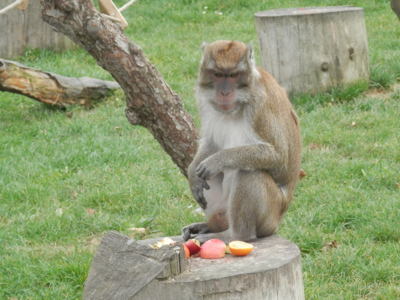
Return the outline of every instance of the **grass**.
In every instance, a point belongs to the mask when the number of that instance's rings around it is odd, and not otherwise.
[[[125,13],[130,25],[125,32],[141,46],[175,91],[183,97],[185,108],[198,120],[193,95],[200,53],[199,46],[203,40],[238,39],[258,45],[254,27],[253,12],[270,8],[321,5],[357,5],[365,8],[370,52],[371,80],[315,96],[303,96],[292,99],[301,118],[303,141],[303,167],[308,175],[298,186],[296,199],[286,215],[279,234],[297,243],[301,248],[306,299],[400,299],[400,233],[398,229],[400,206],[399,188],[400,150],[399,132],[400,89],[392,87],[400,79],[400,26],[386,1],[330,1],[326,0],[284,1],[233,0],[228,2],[207,0],[196,1],[184,0],[159,1],[141,0]],[[145,128],[130,126],[124,115],[124,96],[117,94],[90,111],[75,106],[68,109],[72,117],[60,111],[52,110],[30,99],[7,93],[1,93],[0,114],[0,299],[79,299],[95,248],[104,232],[115,229],[133,237],[130,227],[146,227],[149,233],[141,238],[157,235],[176,235],[184,225],[202,218],[192,212],[196,206],[189,192],[186,180]],[[112,79],[83,50],[77,49],[60,53],[49,51],[29,50],[18,60],[28,65],[69,76],[90,76],[105,79]]]

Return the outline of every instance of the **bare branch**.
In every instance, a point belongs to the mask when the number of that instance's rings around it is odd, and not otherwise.
[[[131,0],[129,1],[118,9],[120,12],[124,11],[126,9],[137,1],[138,0]]]
[[[16,7],[21,10],[23,10],[27,8],[29,0],[17,0],[15,1],[4,8],[0,10],[0,15],[5,13],[10,10]]]
[[[120,27],[102,16],[95,8],[90,0],[41,0],[43,8],[42,13],[43,19],[58,31],[65,34],[88,51],[96,60],[100,66],[109,71],[125,92],[127,104],[126,115],[129,121],[135,125],[141,125],[147,128],[185,175],[188,166],[192,159],[197,147],[196,141],[197,137],[191,116],[184,110],[179,96],[173,92],[156,68],[148,61],[140,47],[129,41],[122,32]]]

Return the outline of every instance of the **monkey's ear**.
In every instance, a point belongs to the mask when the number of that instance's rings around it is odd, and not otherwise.
[[[247,51],[248,59],[250,60],[254,60],[253,47],[251,43],[248,43],[247,46]]]
[[[201,45],[201,50],[204,51],[206,47],[209,43],[204,41],[203,41]]]
[[[251,43],[248,43],[247,46],[247,60],[249,64],[250,65],[251,65],[255,64],[254,55],[253,47]]]

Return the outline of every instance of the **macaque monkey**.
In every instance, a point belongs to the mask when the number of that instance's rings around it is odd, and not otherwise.
[[[183,228],[183,239],[195,238],[202,242],[212,238],[218,238],[228,242],[232,240],[248,241],[271,235],[276,231],[279,223],[293,197],[294,189],[299,178],[301,153],[299,121],[285,92],[270,74],[261,68],[255,66],[251,47],[239,41],[226,41],[222,40],[203,45],[203,51],[196,94],[201,118],[201,135],[198,151],[188,169],[189,184],[195,199],[204,210],[207,219],[207,223],[194,223]]]

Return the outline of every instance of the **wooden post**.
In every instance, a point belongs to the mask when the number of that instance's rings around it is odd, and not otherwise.
[[[281,300],[304,300],[304,293],[300,260],[300,252],[296,245],[276,235],[253,242],[255,248],[252,253],[244,257],[238,257],[227,255],[221,259],[182,258],[182,247],[178,244],[155,250],[149,247],[155,240],[134,241],[116,232],[109,232],[103,239],[101,244],[92,263],[88,278],[85,284],[84,299],[108,300],[127,299],[141,300],[156,299],[170,300],[183,299],[193,300],[208,299],[223,300],[227,299],[254,300],[268,299]],[[179,237],[172,238],[178,241]]]
[[[47,24],[41,19],[41,6],[39,0],[30,0],[27,8],[23,10],[14,8],[6,12],[0,16],[0,58],[12,58],[21,55],[26,48],[49,48],[57,50],[61,50],[71,48],[73,45],[72,41],[62,34],[56,32]],[[0,8],[4,7],[12,1],[0,0]]]
[[[261,48],[262,64],[286,89],[289,94],[308,93],[317,93],[336,86],[362,80],[368,80],[369,76],[367,35],[365,26],[363,9],[356,7],[339,6],[337,7],[320,7],[300,8],[278,9],[259,12],[255,14],[256,26]]]

